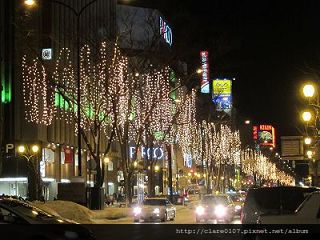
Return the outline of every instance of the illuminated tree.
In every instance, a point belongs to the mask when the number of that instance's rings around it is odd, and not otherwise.
[[[241,162],[242,170],[245,174],[249,176],[253,176],[255,185],[257,184],[257,180],[259,177],[260,182],[265,181],[269,181],[275,183],[279,183],[285,185],[290,185],[294,182],[294,178],[288,174],[283,171],[279,170],[276,166],[276,164],[272,162],[265,156],[259,151],[254,150],[250,149],[245,149],[247,150],[242,151],[241,158]]]
[[[80,57],[80,106],[77,105],[77,90],[75,68],[70,50],[65,48],[61,50],[54,67],[54,72],[50,72],[50,66],[44,66],[37,58],[29,62],[26,56],[23,57],[22,65],[23,73],[23,91],[25,107],[25,115],[28,122],[39,124],[50,125],[56,119],[64,120],[69,125],[74,126],[75,134],[78,132],[75,124],[78,118],[77,113],[77,108],[80,108],[81,127],[80,132],[88,150],[91,158],[96,162],[97,170],[97,176],[95,186],[102,187],[104,176],[103,165],[101,159],[109,152],[111,141],[115,140],[115,134],[114,107],[118,98],[120,98],[124,93],[121,87],[124,83],[127,75],[127,59],[120,52],[119,48],[114,44],[103,42],[101,46],[98,56],[93,56],[92,51],[87,45],[81,48]],[[104,147],[100,147],[103,143]]]

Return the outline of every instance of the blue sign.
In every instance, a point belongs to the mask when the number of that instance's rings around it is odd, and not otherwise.
[[[213,96],[213,101],[216,105],[216,109],[218,110],[222,110],[231,109],[232,107],[232,95],[221,95],[217,96]]]

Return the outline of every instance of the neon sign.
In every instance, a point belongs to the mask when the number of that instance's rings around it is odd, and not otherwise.
[[[201,93],[208,93],[210,92],[209,85],[209,66],[208,51],[201,51],[200,54],[202,70],[202,77],[200,85],[201,85]]]
[[[141,158],[144,159],[146,158],[151,160],[151,159],[155,160],[159,160],[163,159],[164,153],[163,149],[159,147],[151,148],[147,148],[143,146],[141,148]],[[136,147],[129,147],[129,155],[131,159],[135,158],[136,152]]]
[[[168,25],[162,18],[161,16],[160,18],[160,35],[162,35],[166,42],[167,43],[171,46],[172,44],[172,31],[170,27]]]

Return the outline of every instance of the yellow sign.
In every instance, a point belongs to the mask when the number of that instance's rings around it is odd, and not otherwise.
[[[231,95],[232,92],[231,87],[232,85],[231,80],[223,80],[215,79],[217,80],[213,80],[213,94],[218,95]]]

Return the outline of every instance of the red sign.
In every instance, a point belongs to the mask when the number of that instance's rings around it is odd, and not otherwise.
[[[262,132],[264,130],[268,131],[272,131],[272,128],[274,128],[270,125],[260,125],[259,128]]]
[[[255,140],[258,140],[259,145],[267,147],[267,146],[271,147],[275,147],[276,145],[276,139],[275,130],[273,126],[271,125],[259,125],[259,128],[258,126],[254,126],[253,129],[254,133],[254,136],[253,136]]]
[[[257,126],[253,126],[253,139],[256,140],[258,139],[258,127]]]
[[[72,149],[70,148],[64,147],[65,159],[65,164],[72,163],[73,163],[74,157],[74,153]]]

